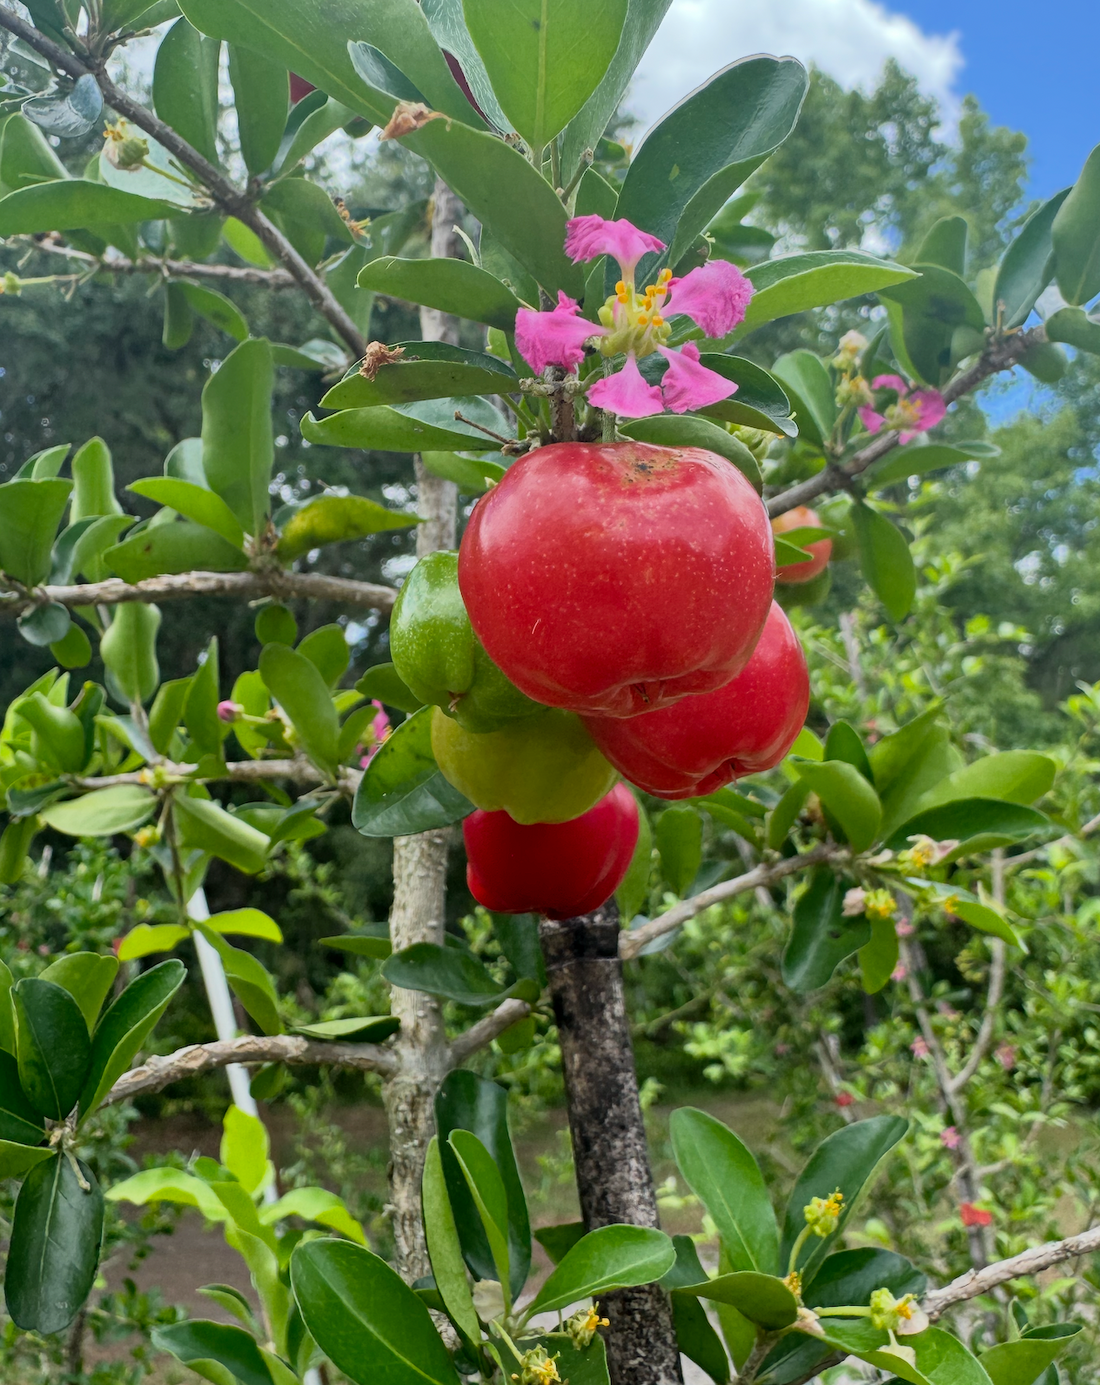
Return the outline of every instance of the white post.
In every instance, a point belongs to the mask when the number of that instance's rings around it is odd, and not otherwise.
[[[192,936],[196,949],[217,1037],[221,1041],[228,1041],[237,1037],[238,1029],[227,979],[220,956],[213,946],[197,931]],[[251,1116],[258,1117],[258,1107],[251,1093],[248,1070],[240,1064],[229,1064],[225,1069],[235,1105]],[[205,922],[210,916],[204,890],[201,886],[192,897],[188,905],[188,915],[196,921]]]

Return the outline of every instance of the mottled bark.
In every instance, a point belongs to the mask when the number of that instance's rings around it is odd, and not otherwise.
[[[560,1041],[578,1190],[584,1223],[590,1229],[613,1223],[658,1227],[658,1211],[649,1163],[619,958],[619,919],[613,900],[597,912],[562,922],[543,920],[540,931]],[[682,1379],[669,1298],[657,1285],[650,1285],[608,1294],[600,1301],[610,1322],[607,1338],[611,1385],[677,1385]]]

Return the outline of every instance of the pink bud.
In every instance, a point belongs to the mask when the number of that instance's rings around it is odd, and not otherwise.
[[[940,1135],[941,1142],[945,1148],[952,1150],[956,1149],[960,1142],[960,1137],[955,1126],[948,1126]]]
[[[850,1093],[841,1091],[835,1097],[835,1103],[838,1108],[845,1108],[851,1106],[854,1102],[854,1098]]]
[[[223,700],[217,704],[216,712],[219,719],[225,723],[234,723],[244,712],[244,707],[230,700]]]
[[[926,1040],[922,1037],[918,1037],[909,1047],[914,1056],[918,1058],[924,1058],[928,1056],[930,1049]]]

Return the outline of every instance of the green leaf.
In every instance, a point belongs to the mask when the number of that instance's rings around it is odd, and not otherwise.
[[[416,402],[407,405],[374,407],[344,410],[319,421],[309,412],[301,420],[302,438],[311,443],[372,450],[404,452],[460,450],[498,451],[503,442],[454,417],[456,412],[483,424],[506,439],[511,426],[495,408],[483,399],[448,398]]]
[[[464,0],[463,7],[467,28],[480,55],[503,111],[533,151],[542,151],[579,112],[605,76],[618,47],[627,13],[627,0],[608,0],[595,9],[583,0],[523,0],[503,8],[492,0]]]
[[[168,286],[169,290],[179,295],[191,309],[239,342],[246,340],[250,334],[247,322],[238,308],[228,297],[208,287],[182,280],[172,280]]]
[[[343,1200],[327,1190],[315,1187],[293,1189],[274,1203],[264,1206],[260,1212],[260,1222],[265,1225],[274,1225],[285,1218],[295,1216],[330,1227],[360,1245],[366,1245],[366,1238],[361,1224],[349,1213]]]
[[[89,1066],[91,1047],[87,1024],[76,999],[56,982],[36,978],[21,980],[11,990],[17,1024],[17,1052],[19,1083],[33,1108],[54,1121],[64,1120],[75,1106]]]
[[[0,1141],[32,1146],[46,1139],[43,1117],[30,1102],[21,1084],[17,1060],[10,1051],[0,1051]]]
[[[323,495],[306,502],[291,517],[284,526],[276,548],[276,556],[287,564],[313,549],[334,543],[356,540],[370,534],[410,527],[420,522],[417,515],[389,510],[380,504],[360,496]]]
[[[670,1135],[677,1164],[688,1186],[698,1196],[717,1227],[729,1265],[734,1271],[758,1271],[769,1275],[778,1268],[778,1230],[767,1189],[753,1155],[735,1134],[710,1114],[691,1108],[675,1110],[670,1121]]]
[[[126,1201],[138,1206],[161,1201],[199,1208],[208,1221],[223,1222],[227,1219],[227,1212],[207,1181],[177,1168],[166,1167],[145,1169],[127,1179],[114,1184],[107,1193],[107,1200],[114,1202]]]
[[[769,814],[766,835],[766,843],[772,849],[777,851],[781,848],[797,818],[810,792],[809,784],[801,779],[791,784]]]
[[[675,1292],[681,1287],[698,1284],[707,1279],[694,1244],[689,1236],[677,1235],[672,1238],[677,1261],[662,1280],[662,1287],[670,1291],[677,1342],[680,1352],[698,1365],[719,1385],[726,1385],[730,1377],[730,1367],[726,1352],[697,1296]]]
[[[610,1385],[605,1343],[598,1333],[588,1347],[578,1348],[569,1339],[555,1333],[536,1337],[523,1336],[522,1347],[525,1352],[540,1344],[549,1356],[553,1357],[561,1379],[571,1385]],[[501,1361],[505,1382],[522,1372],[522,1364],[504,1342],[495,1347]]]
[[[702,859],[702,820],[696,809],[685,806],[677,806],[666,809],[657,820],[655,842],[660,857],[662,874],[674,892],[682,898],[687,894],[699,870]]]
[[[219,1160],[249,1193],[255,1194],[268,1176],[269,1164],[269,1142],[266,1128],[259,1119],[231,1104],[223,1119],[223,1134],[220,1145]]]
[[[206,1378],[223,1382],[236,1381],[243,1385],[282,1385],[273,1375],[254,1337],[242,1328],[235,1325],[199,1319],[154,1327],[150,1339],[154,1348],[168,1353]],[[228,1374],[218,1375],[218,1368]]]
[[[54,1151],[48,1148],[35,1148],[0,1138],[0,1179],[14,1179],[21,1178],[41,1163],[54,1156]]]
[[[512,1278],[509,1250],[509,1209],[507,1192],[501,1174],[488,1150],[472,1132],[462,1129],[450,1131],[447,1142],[465,1180],[482,1225],[490,1250],[496,1278],[501,1285],[509,1288]]]
[[[458,1385],[459,1378],[425,1305],[388,1265],[365,1248],[323,1238],[298,1245],[291,1260],[291,1279],[295,1297],[309,1332],[334,1365],[358,1385],[441,1385]]]
[[[551,1273],[526,1311],[528,1317],[538,1313],[558,1310],[589,1296],[595,1297],[616,1288],[646,1284],[659,1279],[675,1264],[676,1254],[670,1239],[664,1232],[636,1226],[610,1225],[592,1230],[573,1247]]]
[[[247,534],[261,535],[270,509],[269,485],[274,461],[271,412],[274,371],[270,341],[255,338],[238,344],[204,386],[202,394],[203,424],[202,428],[203,466],[208,485],[228,504]]]
[[[1083,1329],[1079,1323],[1063,1323],[1030,1329],[1017,1341],[996,1345],[981,1354],[980,1363],[994,1385],[1033,1385]]]
[[[329,239],[351,244],[353,237],[348,225],[341,217],[329,195],[316,183],[305,177],[289,176],[274,183],[262,199],[261,208],[284,232],[301,255],[311,266],[322,259]]]
[[[78,1170],[89,1190],[83,1189],[68,1156],[60,1151],[31,1170],[23,1184],[16,1203],[6,1266],[5,1291],[8,1312],[17,1327],[46,1335],[65,1330],[76,1317],[92,1289],[98,1267],[104,1216],[103,1198],[94,1174],[82,1161]]]
[[[1064,375],[1068,366],[1068,359],[1065,352],[1058,346],[1051,342],[1037,342],[1027,348],[1020,358],[1020,364],[1034,377],[1044,383],[1051,384],[1057,383]]]
[[[954,801],[917,813],[903,822],[884,841],[885,847],[895,850],[904,849],[910,836],[927,835],[938,841],[958,839],[964,845],[977,838],[998,837],[1003,840],[992,845],[1004,844],[1024,839],[1052,825],[1049,818],[1030,807],[988,799],[971,798]]]
[[[219,161],[217,142],[219,42],[202,36],[185,18],[175,23],[162,40],[158,49],[153,74],[153,100],[157,115],[215,166]]]
[[[763,481],[756,459],[746,446],[725,429],[705,418],[689,414],[659,414],[620,425],[619,432],[625,436],[656,445],[670,447],[699,447],[723,457],[743,473],[758,492],[762,491]]]
[[[331,774],[335,772],[338,764],[339,722],[327,683],[313,663],[301,653],[282,644],[271,644],[264,647],[260,660],[260,671],[265,683],[290,718],[306,752],[317,765]]]
[[[752,266],[745,273],[755,289],[744,321],[735,334],[739,337],[772,320],[885,289],[918,278],[918,271],[860,251],[837,250],[807,252],[783,257]]]
[[[465,1259],[476,1278],[493,1278],[497,1271],[482,1222],[447,1137],[460,1129],[474,1134],[489,1153],[503,1180],[508,1206],[508,1251],[513,1299],[518,1296],[527,1279],[531,1258],[531,1236],[527,1208],[507,1121],[508,1093],[499,1085],[466,1070],[454,1070],[446,1077],[435,1100],[436,1124],[440,1141],[440,1152],[449,1197]]]
[[[186,970],[180,961],[171,958],[142,973],[118,996],[100,1019],[92,1039],[90,1068],[80,1096],[81,1120],[87,1118],[130,1064],[159,1020],[184,979]]]
[[[467,28],[461,0],[422,0],[422,8],[439,47],[457,59],[477,106],[493,126],[503,132],[510,133],[511,127],[497,99],[484,66]]]
[[[293,1032],[315,1039],[328,1042],[380,1043],[400,1029],[400,1020],[392,1016],[370,1016],[359,1018],[344,1018],[293,1027]]]
[[[733,1306],[748,1320],[769,1331],[780,1330],[791,1325],[797,1318],[798,1302],[783,1280],[775,1276],[751,1272],[736,1272],[722,1275],[695,1285],[682,1288],[680,1292]]]
[[[247,568],[247,559],[241,550],[212,530],[188,520],[148,526],[132,537],[104,550],[103,557],[109,568],[126,582],[136,583],[157,575],[188,572],[193,570],[223,572],[241,571]]]
[[[795,125],[807,87],[809,75],[797,60],[759,56],[747,58],[723,68],[703,86],[677,105],[651,130],[632,161],[619,198],[616,215],[657,236],[670,247],[664,258],[674,265],[704,227],[752,172],[786,139]]]
[[[286,69],[243,46],[230,45],[228,54],[230,79],[233,86],[241,150],[246,166],[251,174],[260,175],[273,164],[280,148],[286,123],[289,103],[289,86]]]
[[[390,984],[446,998],[462,1004],[483,1007],[500,1002],[507,993],[473,954],[462,949],[421,942],[393,954],[383,963],[382,972]]]
[[[932,734],[943,729],[940,723],[943,703],[936,701],[918,716],[871,746],[868,756],[876,786],[881,794],[892,790],[903,775],[919,762]]]
[[[59,985],[75,999],[90,1032],[94,1028],[98,1015],[118,973],[119,959],[114,956],[104,956],[89,952],[79,952],[64,955],[53,962],[41,973],[39,979]]]
[[[318,939],[320,944],[338,950],[347,952],[354,956],[364,956],[381,961],[391,955],[392,945],[389,937],[388,922],[373,926],[377,931],[359,935],[352,934]]]
[[[454,482],[458,486],[460,493],[478,495],[488,490],[491,484],[500,481],[506,469],[498,463],[486,460],[461,456],[453,452],[428,452],[420,453],[423,466],[433,474]]]
[[[869,918],[870,940],[859,949],[859,960],[863,989],[868,994],[874,994],[881,990],[891,978],[897,966],[900,953],[900,947],[893,919]]]
[[[839,962],[867,944],[871,935],[869,925],[864,917],[844,918],[841,911],[847,883],[825,866],[814,870],[808,887],[795,904],[793,914],[793,928],[782,958],[782,975],[785,984],[799,993],[814,990],[826,984]]]
[[[374,665],[356,682],[356,690],[368,698],[378,700],[389,706],[412,714],[426,704],[414,695],[397,673],[392,663]]]
[[[964,217],[957,214],[939,218],[927,232],[915,257],[918,262],[942,266],[960,277],[965,277],[968,233],[968,223]]]
[[[1055,216],[1072,189],[1062,190],[1040,206],[1027,220],[1002,257],[995,282],[993,300],[995,312],[1003,307],[1002,325],[1006,330],[1021,326],[1026,320],[1039,297],[1050,283],[1054,274],[1054,254],[1052,228]]]
[[[490,355],[440,342],[403,342],[390,349],[406,353],[400,360],[381,366],[371,380],[358,371],[350,374],[322,398],[321,407],[335,409],[413,402],[431,398],[514,392],[518,387],[515,372],[504,362]]]
[[[1070,305],[1084,304],[1100,293],[1100,146],[1096,146],[1090,154],[1078,179],[1059,208],[1053,222],[1052,232],[1055,277],[1062,295]]]
[[[246,1011],[256,1022],[264,1033],[270,1035],[283,1033],[283,1025],[278,1012],[278,1000],[273,981],[266,969],[252,954],[234,947],[203,923],[196,922],[195,927],[219,954],[230,986]]]
[[[22,115],[13,115],[0,126],[0,187],[9,191],[69,177],[68,171],[38,127]]]
[[[1089,316],[1080,308],[1066,307],[1060,309],[1047,318],[1045,325],[1048,337],[1054,342],[1064,342],[1079,350],[1094,354],[1100,354],[1100,322]]]
[[[920,272],[920,277],[879,290],[880,296],[900,310],[900,336],[896,329],[899,319],[891,313],[892,339],[902,365],[911,364],[915,374],[932,385],[939,385],[961,357],[972,353],[971,337],[966,339],[967,347],[959,353],[956,349],[956,330],[965,327],[978,334],[976,341],[980,345],[986,323],[982,308],[964,281],[956,274],[938,265],[918,263],[911,267]]]
[[[830,727],[826,740],[823,759],[827,761],[843,761],[855,767],[870,784],[874,785],[874,777],[866,750],[858,733],[847,721],[837,721]]]
[[[172,951],[181,942],[190,936],[190,930],[182,925],[151,925],[142,923],[132,929],[120,942],[117,955],[120,962],[135,960],[158,953]]]
[[[901,622],[909,612],[916,594],[916,574],[908,544],[899,529],[888,519],[860,501],[851,507],[851,517],[859,545],[861,566],[865,578],[893,620]]]
[[[207,926],[221,935],[247,936],[277,943],[283,943],[283,934],[277,923],[269,916],[257,908],[246,907],[234,910],[220,912],[211,916],[207,921]]]
[[[189,683],[183,709],[183,721],[195,750],[203,754],[220,755],[222,742],[228,734],[229,726],[217,716],[217,709],[220,697],[219,650],[217,636],[212,636],[208,642],[203,659]]]
[[[426,707],[410,716],[382,745],[372,759],[357,788],[352,811],[353,824],[363,835],[385,837],[409,835],[457,822],[473,811],[474,805],[449,784],[438,769],[431,748],[430,732],[432,708]]]
[[[24,479],[9,481],[0,491],[0,569],[26,586],[36,586],[48,579],[51,567],[51,554],[55,538],[72,486],[69,480],[43,478],[39,480]]]
[[[924,475],[930,472],[965,463],[973,455],[965,444],[953,445],[914,442],[903,448],[893,449],[878,463],[872,465],[865,474],[867,481],[875,488],[886,486],[914,475]]]
[[[923,810],[953,801],[972,798],[995,799],[1009,803],[1028,805],[1045,796],[1053,786],[1057,767],[1052,759],[1037,752],[1018,750],[986,755],[949,775],[921,797],[917,804],[917,810]]]
[[[800,436],[822,448],[831,436],[837,415],[835,387],[827,369],[819,357],[807,350],[801,349],[779,357],[772,367],[772,372],[781,382],[792,403]]]
[[[899,1299],[909,1292],[921,1297],[926,1287],[926,1276],[908,1260],[895,1252],[867,1247],[833,1253],[827,1256],[811,1279],[804,1284],[803,1298],[811,1308],[867,1304],[874,1289],[885,1286]]]
[[[580,1221],[539,1228],[533,1232],[534,1238],[544,1249],[552,1265],[558,1264],[564,1256],[586,1233],[584,1223]],[[674,1268],[669,1274],[676,1273]],[[684,1282],[695,1282],[693,1279]],[[679,1240],[685,1238],[673,1238]]]
[[[42,183],[15,191],[0,199],[0,237],[44,233],[52,230],[71,231],[91,225],[114,223],[128,224],[179,215],[181,208],[169,202],[157,200],[84,179]]]
[[[486,271],[465,261],[454,259],[403,259],[390,256],[382,256],[366,264],[357,277],[358,287],[404,301],[429,307],[509,332],[515,329],[516,312],[522,305],[509,288]]]
[[[861,1191],[871,1178],[880,1162],[908,1131],[908,1121],[898,1116],[878,1116],[845,1126],[825,1139],[811,1156],[796,1182],[787,1207],[780,1251],[780,1264],[786,1266],[795,1241],[806,1225],[803,1210],[813,1196],[828,1197],[838,1188],[843,1195],[837,1229],[827,1237],[809,1236],[799,1256],[797,1265],[807,1283],[838,1238],[852,1213]]]
[[[744,358],[722,353],[703,353],[700,358],[701,365],[738,384],[737,393],[700,411],[704,416],[726,422],[756,427],[788,437],[796,436],[798,429],[791,417],[791,404],[784,390],[775,378],[756,364]]]
[[[165,476],[141,479],[126,488],[130,491],[176,510],[187,518],[215,532],[237,548],[243,545],[243,531],[229,506],[214,492],[185,480]]]
[[[806,781],[839,823],[853,849],[858,852],[866,850],[874,841],[882,819],[882,810],[878,795],[861,772],[853,765],[841,760],[827,760],[823,762],[799,761],[795,765],[800,777]]]
[[[648,898],[650,877],[652,868],[653,833],[649,817],[643,806],[639,803],[639,829],[638,840],[628,870],[615,896],[624,923],[628,924],[640,911]]]

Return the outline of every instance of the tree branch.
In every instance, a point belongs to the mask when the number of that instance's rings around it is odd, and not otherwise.
[[[95,78],[107,105],[158,142],[201,181],[220,210],[246,224],[301,287],[315,307],[325,317],[356,356],[362,355],[367,345],[357,327],[326,284],[287,239],[241,190],[168,125],[117,87],[109,77],[102,62],[76,55],[43,36],[38,30],[6,8],[0,7],[0,25],[27,43],[60,70],[75,78],[91,73]]]
[[[809,866],[839,858],[848,849],[827,841],[799,855],[772,863],[763,863],[742,875],[720,883],[681,903],[636,930],[621,933],[620,956],[624,961],[634,958],[654,939],[679,928],[682,924],[713,905],[757,887],[765,887]]]
[[[851,481],[899,445],[901,437],[895,430],[877,433],[872,441],[852,456],[846,463],[830,462],[822,471],[767,501],[768,514],[774,517],[794,507],[805,504],[827,491],[849,488]],[[945,403],[953,403],[992,375],[1015,366],[1030,348],[1047,341],[1045,327],[1041,326],[991,340],[976,363],[951,381],[942,392]]]
[[[12,241],[23,240],[36,251],[66,259],[86,266],[90,272],[114,274],[153,274],[171,277],[206,278],[222,282],[241,283],[273,289],[293,288],[297,281],[285,269],[262,269],[258,267],[178,260],[166,257],[146,256],[133,260],[116,252],[106,256],[99,256],[48,240],[29,237],[12,237]]]
[[[227,782],[250,784],[273,780],[287,780],[303,786],[322,784],[328,782],[319,770],[305,757],[288,760],[264,759],[226,762],[226,774],[198,776],[198,782]],[[90,791],[123,785],[147,785],[144,769],[120,774],[91,777],[74,777],[68,781],[83,790]],[[350,797],[354,795],[363,771],[345,766],[340,769],[338,787]],[[195,766],[160,760],[160,768],[169,775],[177,775],[182,779],[192,779]]]
[[[1100,1250],[1100,1227],[1095,1227],[1058,1242],[1048,1242],[1024,1251],[1013,1257],[965,1273],[943,1288],[929,1292],[923,1300],[923,1307],[933,1321],[956,1304],[972,1299],[1016,1278],[1035,1275],[1050,1267]]]
[[[533,1007],[526,1002],[515,997],[505,1001],[495,1010],[452,1041],[448,1051],[449,1066],[453,1068],[458,1066],[474,1053],[485,1047],[511,1026],[529,1015]]]
[[[254,1065],[276,1062],[347,1067],[388,1076],[396,1070],[396,1059],[389,1049],[373,1044],[328,1043],[291,1035],[265,1036],[248,1035],[231,1040],[188,1046],[164,1057],[152,1057],[142,1066],[131,1070],[117,1080],[102,1105],[116,1104],[143,1094],[158,1091],[174,1082],[233,1064]]]
[[[70,607],[143,601],[158,602],[200,595],[228,596],[240,599],[251,599],[268,596],[283,600],[295,598],[332,601],[386,612],[392,608],[398,592],[386,586],[317,573],[297,573],[274,569],[260,572],[252,571],[227,573],[197,572],[159,575],[133,584],[114,578],[95,583],[18,589],[9,581],[8,590],[0,590],[0,613],[18,614],[27,607],[53,602]]]

